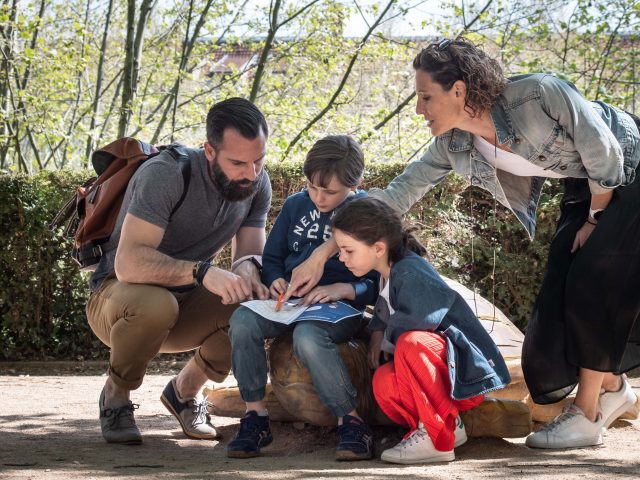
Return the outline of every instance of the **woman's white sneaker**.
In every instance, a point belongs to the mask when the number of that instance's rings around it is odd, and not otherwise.
[[[602,435],[605,429],[603,415],[599,413],[598,418],[595,422],[591,422],[584,414],[581,409],[573,404],[565,406],[563,413],[545,425],[539,430],[526,438],[525,444],[530,447],[537,448],[546,448],[551,449],[558,448],[573,448],[599,445],[603,443]]]
[[[637,399],[636,395],[623,374],[621,377],[622,385],[619,391],[615,392],[610,392],[602,391],[599,398],[600,407],[604,421],[604,427],[607,428],[619,417],[635,404]]]
[[[424,427],[420,425],[417,429],[395,446],[382,452],[381,460],[392,463],[405,464],[422,463],[445,462],[451,461],[455,459],[455,455],[453,450],[447,451],[437,451]]]

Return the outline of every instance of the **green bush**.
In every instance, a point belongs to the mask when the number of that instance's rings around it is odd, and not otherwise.
[[[86,280],[79,273],[69,255],[70,243],[58,232],[53,233],[48,230],[48,225],[57,210],[71,194],[74,186],[83,182],[88,176],[88,172],[43,172],[34,177],[4,175],[0,176],[0,219],[1,224],[0,247],[0,269],[3,279],[0,296],[1,330],[0,336],[4,347],[0,354],[2,359],[27,359],[53,357],[57,358],[104,357],[105,350],[89,330],[84,314],[84,303],[88,292]]]
[[[85,358],[107,358],[108,350],[95,338],[87,324],[84,308],[88,292],[86,275],[80,274],[69,254],[71,245],[61,231],[49,232],[48,225],[55,213],[71,195],[74,187],[83,183],[92,172],[41,172],[35,176],[0,174],[0,270],[3,280],[0,290],[0,339],[4,348],[0,352],[0,359]],[[558,212],[559,194],[557,187],[546,190],[541,200],[536,241],[530,242],[524,230],[512,214],[494,202],[488,194],[476,189],[465,189],[466,185],[459,177],[452,175],[411,209],[408,217],[419,229],[421,239],[429,249],[430,259],[442,274],[460,281],[490,300],[519,326],[524,329],[544,272],[546,253]],[[273,202],[269,220],[271,224],[287,196],[301,189],[304,183],[300,164],[268,164],[273,187]],[[383,187],[404,169],[404,165],[373,164],[367,168],[365,188]],[[230,251],[227,247],[217,261],[228,267]],[[495,276],[493,272],[494,250],[496,258]]]

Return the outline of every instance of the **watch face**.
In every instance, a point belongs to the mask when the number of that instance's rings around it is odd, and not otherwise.
[[[602,210],[600,211],[596,211],[593,216],[594,219],[597,220],[598,220],[603,213],[604,211]]]

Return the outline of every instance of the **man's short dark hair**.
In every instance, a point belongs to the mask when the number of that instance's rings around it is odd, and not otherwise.
[[[206,122],[207,140],[209,144],[216,148],[220,147],[222,143],[224,131],[228,128],[233,128],[245,138],[251,140],[256,139],[262,131],[266,139],[268,136],[268,127],[264,116],[260,110],[252,103],[245,99],[237,97],[233,97],[217,103],[212,106],[208,113]]]

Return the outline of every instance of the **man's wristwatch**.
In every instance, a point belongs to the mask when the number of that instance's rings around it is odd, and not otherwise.
[[[209,261],[198,261],[193,265],[192,274],[194,280],[194,284],[197,286],[201,285],[208,270],[212,267],[212,263]]]

